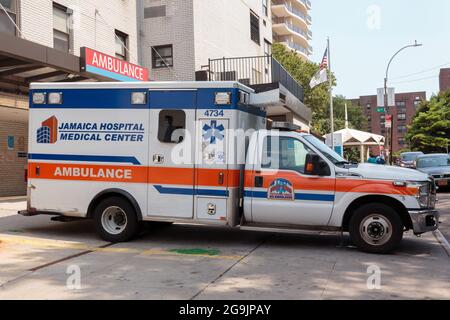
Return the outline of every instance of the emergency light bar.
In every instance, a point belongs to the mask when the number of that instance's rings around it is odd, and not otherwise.
[[[231,105],[231,92],[217,92],[215,95],[215,104],[218,105]]]

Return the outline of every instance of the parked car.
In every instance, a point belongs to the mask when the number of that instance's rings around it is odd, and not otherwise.
[[[436,185],[441,188],[446,188],[450,187],[450,155],[446,154],[430,154],[428,155],[419,156],[416,160],[416,168],[420,171],[432,175],[436,181]]]
[[[415,161],[419,155],[420,156],[424,155],[424,153],[422,152],[405,152],[400,155],[400,159],[399,160],[398,165],[405,168],[415,168]]]

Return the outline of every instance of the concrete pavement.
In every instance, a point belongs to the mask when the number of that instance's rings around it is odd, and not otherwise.
[[[348,245],[348,238],[335,235],[291,235],[248,232],[219,228],[179,225],[149,230],[134,242],[116,245],[112,245],[99,240],[90,221],[84,221],[64,224],[52,222],[45,216],[27,218],[16,215],[14,211],[24,206],[24,202],[0,203],[0,221],[0,299],[237,299],[241,300],[252,299],[450,299],[450,259],[432,233],[419,238],[408,233],[400,250],[392,255],[371,255],[362,253]],[[380,289],[371,289],[366,285],[372,274],[367,272],[369,267],[379,269],[381,273]],[[80,270],[80,289],[72,288],[73,280]]]

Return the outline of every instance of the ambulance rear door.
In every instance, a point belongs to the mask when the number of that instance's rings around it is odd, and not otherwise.
[[[194,158],[195,144],[192,140],[192,136],[195,131],[197,96],[197,90],[150,90],[149,95],[150,119],[149,154],[150,163],[148,181],[148,215],[154,217],[188,219],[192,219],[194,214],[194,187],[195,173]]]

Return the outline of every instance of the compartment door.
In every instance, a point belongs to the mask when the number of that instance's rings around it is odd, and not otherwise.
[[[229,139],[228,135],[229,123],[229,119],[199,119],[197,123],[196,144],[196,177],[195,204],[196,218],[206,220],[227,221],[227,205],[229,194],[229,169],[228,165]]]

